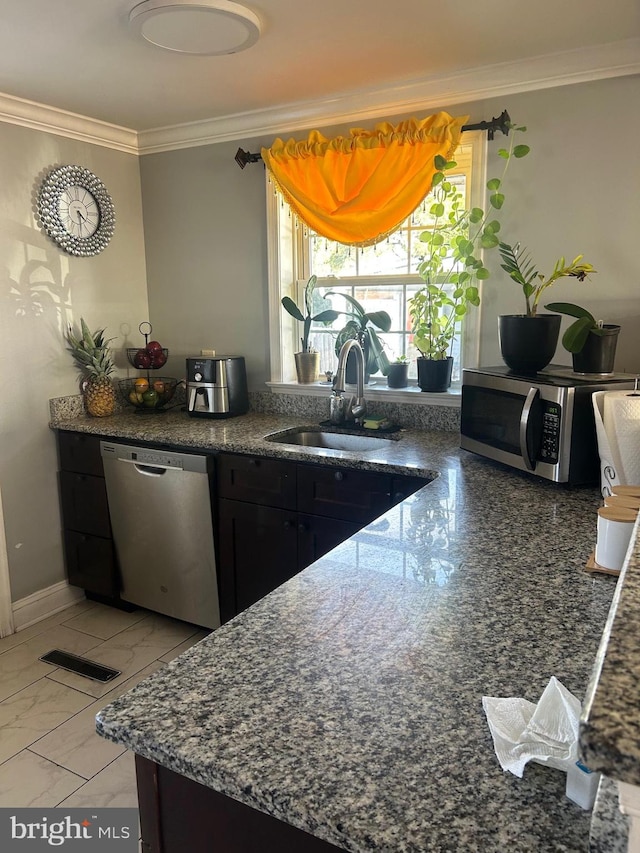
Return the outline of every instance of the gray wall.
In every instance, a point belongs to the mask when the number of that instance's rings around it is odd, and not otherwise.
[[[241,170],[234,160],[238,143],[225,143],[141,157],[141,177],[143,188],[144,221],[150,311],[155,335],[172,350],[172,375],[184,376],[184,357],[199,354],[202,348],[215,349],[218,354],[244,355],[247,361],[248,378],[252,388],[260,388],[268,378],[267,280],[264,166],[260,163]]]
[[[148,317],[138,157],[0,122],[0,478],[13,602],[65,579],[61,543],[55,435],[48,427],[50,398],[78,393],[78,375],[63,336],[68,324],[84,316],[93,329],[104,326],[116,347],[123,348],[127,330],[135,328]],[[75,258],[62,252],[37,226],[34,202],[42,175],[55,165],[80,164],[97,174],[111,193],[116,209],[116,230],[109,246],[95,258]]]
[[[640,372],[640,302],[637,297],[638,271],[633,248],[639,232],[640,158],[638,151],[640,77],[625,77],[532,92],[449,108],[451,114],[470,114],[472,122],[498,115],[506,108],[514,121],[529,128],[524,138],[533,150],[528,158],[514,162],[506,180],[503,237],[528,245],[542,272],[550,272],[557,257],[581,254],[600,272],[584,284],[567,278],[547,291],[550,301],[574,301],[584,305],[608,322],[623,322],[616,368]],[[262,164],[248,165],[242,172],[232,158],[239,143],[226,143],[143,157],[141,168],[151,318],[177,352],[194,353],[207,346],[247,356],[251,385],[255,389],[268,377],[267,300],[264,170]],[[499,268],[496,256],[487,260],[495,275],[485,283],[481,313],[481,363],[500,363],[497,339],[497,314],[524,311],[522,295]],[[499,134],[490,146],[488,175],[502,173],[496,151],[509,142]],[[241,147],[252,152],[272,143],[272,137],[241,141]],[[556,360],[569,365],[571,357],[559,347]],[[322,129],[327,136],[345,130],[343,126]]]

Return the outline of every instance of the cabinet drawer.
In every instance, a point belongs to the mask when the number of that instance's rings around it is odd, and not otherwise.
[[[99,476],[104,476],[102,461],[100,453],[100,440],[96,436],[79,433],[67,432],[58,432],[58,439],[60,468],[63,470]]]
[[[217,469],[218,473],[218,493],[220,497],[284,509],[296,509],[296,463],[266,458],[231,454],[222,454],[218,459]]]
[[[110,597],[117,597],[119,593],[119,575],[112,540],[68,530],[64,530],[65,560],[69,582],[90,592]]]
[[[391,506],[391,477],[373,472],[299,465],[297,477],[298,510],[308,514],[325,516],[365,524],[377,517]]]
[[[104,478],[83,474],[61,471],[60,478],[62,507],[65,528],[101,537],[111,537],[111,531],[105,482]]]

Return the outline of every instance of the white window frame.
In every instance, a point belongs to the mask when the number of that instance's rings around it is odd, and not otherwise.
[[[295,218],[271,183],[266,171],[266,206],[269,306],[270,380],[268,384],[274,392],[327,395],[327,383],[297,384],[293,353],[299,351],[299,323],[284,311],[281,300],[286,294],[301,306],[301,285],[308,279],[309,273],[306,227]],[[470,131],[462,135],[461,146],[471,146],[471,160],[470,206],[486,207],[486,179],[487,141],[486,132]],[[423,394],[417,386],[404,389],[388,389],[385,382],[367,385],[366,392],[367,397],[383,399],[390,402],[406,400],[428,404],[459,406],[461,389],[459,383],[453,384],[449,391],[439,394]],[[478,367],[479,362],[482,297],[482,282],[478,282],[481,299],[480,306],[471,310],[464,318],[461,330],[461,367]]]

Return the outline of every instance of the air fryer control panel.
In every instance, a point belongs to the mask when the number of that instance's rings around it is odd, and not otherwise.
[[[219,359],[203,357],[202,359],[192,358],[187,359],[187,381],[198,383],[215,383],[217,380],[217,366]]]

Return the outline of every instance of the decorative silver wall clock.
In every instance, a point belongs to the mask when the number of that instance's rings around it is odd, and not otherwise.
[[[107,189],[97,176],[85,168],[73,165],[66,165],[53,169],[43,180],[38,194],[37,207],[44,231],[65,251],[79,257],[96,255],[105,249],[113,234],[115,223],[115,213],[113,203]]]

